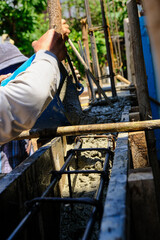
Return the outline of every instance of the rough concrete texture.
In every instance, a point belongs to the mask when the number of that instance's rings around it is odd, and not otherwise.
[[[111,227],[112,236],[124,236],[125,232],[126,208],[126,193],[127,173],[128,151],[128,134],[124,133],[119,135],[115,153],[112,177],[110,180],[108,192],[107,189],[107,184],[106,184],[102,199],[104,206],[104,213],[102,221],[101,235],[99,237],[100,216],[98,216],[92,233],[90,239],[94,240],[101,239],[105,239],[106,233],[109,233]],[[61,232],[60,240],[65,240],[63,239],[72,240],[76,239],[81,240],[91,213],[92,207],[81,204],[75,206],[72,210],[70,205],[64,205],[61,210],[61,225],[60,234]],[[97,123],[113,122],[120,121],[122,117],[124,120],[129,120],[128,110],[130,109],[130,103],[125,98],[114,102],[114,107],[106,106],[97,106],[93,107],[87,111],[96,118]],[[73,196],[76,197],[95,197],[99,184],[100,176],[95,174],[78,174],[71,177]],[[86,169],[98,170],[102,169],[104,158],[100,152],[96,151],[91,151],[93,152],[86,151],[79,156],[79,169],[88,170]],[[107,138],[95,138],[91,136],[84,138],[82,148],[107,147],[109,143]],[[64,197],[69,195],[68,183],[67,182],[63,194]],[[70,170],[74,170],[75,168],[74,160]],[[112,133],[115,139],[117,137],[117,133]],[[110,168],[109,172],[111,173],[112,161],[110,163]],[[123,110],[125,110],[123,116],[122,115]],[[71,148],[74,146],[69,146],[67,147]],[[106,192],[108,197],[106,200]],[[113,150],[113,145],[110,146]]]
[[[101,231],[99,239],[101,240],[108,239],[106,240],[126,239],[126,200],[127,180],[127,176],[128,154],[128,133],[121,133],[118,135],[118,139],[115,152],[114,160],[111,177],[110,180],[105,203],[104,210],[103,218],[101,226]]]

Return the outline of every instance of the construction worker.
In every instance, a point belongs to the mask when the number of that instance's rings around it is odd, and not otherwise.
[[[36,54],[35,58],[30,67],[29,67],[23,72],[18,75],[15,79],[10,81],[6,86],[0,88],[0,145],[1,145],[13,139],[17,136],[23,131],[31,128],[35,123],[37,119],[47,106],[54,97],[57,91],[59,84],[60,80],[59,63],[64,60],[66,56],[67,50],[65,46],[65,42],[70,31],[68,26],[64,19],[62,22],[63,36],[52,29],[48,30],[38,41],[34,41],[32,45]]]
[[[12,170],[13,169],[29,156],[33,153],[33,148],[31,142],[31,140],[26,139],[23,140],[19,140],[19,141],[15,140],[8,142],[7,143],[0,146],[0,177],[7,173],[11,172]],[[6,42],[2,44],[0,44],[0,74],[4,73],[0,77],[0,83],[7,78],[19,67],[25,62],[29,59],[23,55],[16,46],[10,43],[10,42]]]

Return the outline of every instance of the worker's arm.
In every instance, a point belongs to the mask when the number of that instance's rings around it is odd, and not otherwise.
[[[18,75],[15,79],[10,81],[5,87],[0,87],[0,145],[1,145],[11,140],[20,134],[23,130],[30,129],[34,124],[39,116],[42,112],[47,106],[53,98],[56,92],[59,85],[60,78],[60,74],[59,70],[58,63],[64,59],[66,55],[65,41],[60,34],[57,33],[53,30],[49,30],[37,41],[33,42],[33,47],[36,53],[36,56],[30,67],[24,72]]]
[[[24,72],[18,75],[16,79],[11,81],[9,84],[4,87],[0,87],[0,145],[12,139],[19,134],[23,130],[31,128],[34,124],[38,117],[46,107],[53,98],[58,88],[60,79],[60,75],[56,56],[49,52],[44,51],[40,50],[36,55],[35,59],[29,68]]]

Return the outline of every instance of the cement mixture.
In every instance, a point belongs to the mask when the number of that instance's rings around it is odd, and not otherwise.
[[[81,204],[77,204],[72,207],[70,204],[64,204],[61,208],[61,213],[60,236],[60,240],[78,240],[82,239],[85,229],[91,213],[92,208],[88,205]],[[121,114],[125,105],[130,105],[130,101],[125,98],[119,98],[119,100],[113,103],[113,107],[107,106],[95,106],[85,111],[85,114],[89,114],[90,118],[87,119],[89,120],[93,115],[94,123],[103,123],[120,122],[121,118]],[[71,180],[73,195],[73,197],[77,198],[84,197],[89,197],[94,198],[98,188],[100,180],[100,174],[80,174],[76,175],[71,175]],[[78,169],[85,170],[89,169],[96,170],[102,170],[105,157],[104,152],[94,151],[87,151],[81,153],[79,157],[78,165]],[[82,148],[106,148],[110,147],[114,152],[114,144],[110,142],[111,136],[116,140],[117,133],[108,134],[104,137],[95,138],[93,136],[82,138],[83,141]],[[90,239],[96,240],[98,239],[100,224],[100,216],[97,216],[97,218],[93,231],[92,235]],[[66,181],[66,185],[63,193],[63,197],[69,197],[68,181]],[[104,201],[107,189],[107,184],[106,184],[103,195],[102,201]],[[71,167],[70,165],[70,170],[75,170],[75,163],[74,158]],[[68,143],[68,150],[73,148],[73,144],[69,145]],[[110,162],[110,171],[111,173],[112,160]]]

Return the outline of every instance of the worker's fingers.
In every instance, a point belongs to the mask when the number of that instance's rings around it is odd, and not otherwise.
[[[66,25],[62,25],[62,34],[68,36],[70,34],[69,25],[65,24]]]
[[[70,32],[69,27],[69,25],[67,24],[65,19],[63,19],[61,20],[62,26],[62,35],[67,36],[68,36]],[[67,39],[66,38],[66,40],[67,40]]]
[[[64,24],[66,23],[66,20],[62,18],[61,23]]]
[[[34,49],[35,44],[36,46],[37,40],[36,40],[32,42],[32,46]]]
[[[63,18],[61,21],[62,24],[65,24],[66,22],[65,18],[64,20]]]
[[[12,74],[10,73],[4,75],[0,75],[0,85],[1,83],[1,82],[7,78]]]

